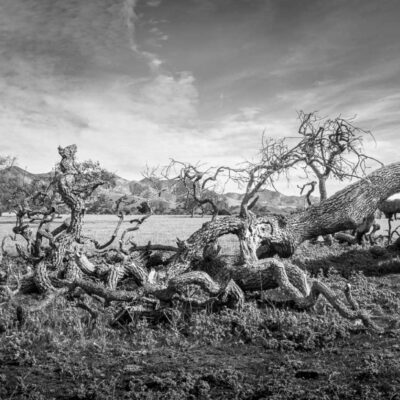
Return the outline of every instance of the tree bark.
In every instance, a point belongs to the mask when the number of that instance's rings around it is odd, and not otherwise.
[[[240,304],[243,300],[243,291],[264,290],[278,287],[299,306],[306,308],[314,304],[319,294],[324,295],[330,303],[349,319],[361,318],[366,325],[371,324],[369,318],[353,306],[350,298],[351,310],[338,303],[329,289],[315,280],[309,287],[305,274],[295,265],[275,259],[257,261],[256,259],[270,257],[276,254],[282,257],[290,257],[301,242],[317,236],[332,234],[339,231],[356,228],[362,224],[367,225],[370,217],[383,201],[400,190],[400,162],[383,167],[318,204],[287,216],[272,214],[257,218],[250,211],[239,217],[222,217],[206,223],[185,241],[178,241],[178,250],[166,267],[166,276],[154,281],[147,270],[140,265],[115,265],[107,271],[90,263],[86,258],[78,255],[66,265],[65,276],[60,278],[60,265],[64,265],[64,256],[74,242],[80,239],[84,201],[77,200],[72,188],[75,180],[72,171],[74,151],[69,158],[63,155],[63,173],[58,182],[60,194],[71,209],[71,224],[55,241],[57,247],[48,259],[42,259],[35,267],[34,273],[23,280],[22,285],[34,283],[37,289],[52,296],[60,287],[70,292],[79,287],[88,294],[99,296],[108,301],[128,301],[139,300],[145,295],[151,295],[162,301],[172,301],[176,294],[181,296],[188,286],[193,284],[200,287],[211,296],[216,296],[224,303]],[[214,245],[218,238],[226,234],[234,234],[239,238],[242,254],[241,265],[226,265],[216,262],[214,266],[195,269],[201,263],[205,247]],[[126,276],[133,276],[140,288],[130,291],[116,290],[119,280]],[[107,287],[82,278],[82,273],[88,276],[108,276]]]
[[[312,207],[304,212],[293,214],[290,219],[290,224],[295,228],[298,243],[317,234],[328,234],[347,229],[355,229],[360,225],[365,222],[366,218],[375,212],[380,203],[392,195],[400,191],[400,162],[385,166],[375,171],[363,179],[353,184],[338,192],[318,205]]]
[[[234,217],[221,218],[211,223],[206,224],[189,238],[191,249],[201,248],[209,240],[215,240],[224,234],[231,233],[244,237],[250,234],[251,237],[246,239],[251,248],[257,248],[258,258],[272,257],[275,253],[282,257],[291,257],[298,245],[307,240],[319,236],[323,236],[350,229],[355,229],[366,222],[382,202],[392,195],[400,191],[400,162],[383,167],[373,172],[363,179],[348,186],[319,204],[311,206],[305,210],[293,213],[287,216],[272,214],[250,220]]]
[[[223,217],[204,223],[202,227],[191,235],[187,240],[178,242],[179,251],[172,258],[171,263],[167,266],[169,279],[170,278],[186,272],[190,267],[191,262],[197,258],[202,258],[203,249],[208,245],[216,241],[220,237],[226,234],[235,234],[239,236],[242,235],[245,228],[245,220],[239,217]]]
[[[319,177],[318,178],[319,184],[320,202],[321,202],[327,199],[328,195],[327,197],[326,182],[326,178],[325,176],[321,176]]]
[[[206,223],[185,241],[181,242],[180,249],[174,257],[167,268],[171,277],[189,270],[191,261],[201,256],[203,248],[225,234],[236,234],[241,244],[243,263],[251,263],[256,258],[262,258],[271,257],[276,254],[282,257],[290,257],[300,243],[311,238],[332,234],[340,231],[355,229],[366,222],[378,207],[380,203],[392,195],[400,191],[400,162],[382,167],[359,181],[350,185],[319,204],[311,206],[305,210],[293,213],[287,216],[272,214],[260,217],[246,218],[232,216],[222,217]]]

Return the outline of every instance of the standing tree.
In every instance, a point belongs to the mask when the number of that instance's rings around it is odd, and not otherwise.
[[[378,160],[365,154],[363,147],[363,140],[364,136],[371,133],[353,125],[351,120],[344,119],[339,116],[334,119],[319,117],[315,112],[311,113],[305,113],[301,110],[299,114],[300,126],[298,132],[301,137],[301,151],[306,175],[310,170],[316,176],[318,183],[320,201],[326,200],[328,196],[327,194],[326,183],[329,178],[337,179],[340,181],[347,179],[357,178],[365,176],[368,161],[373,161],[383,165]],[[363,232],[358,232],[358,240],[360,241],[365,229],[369,230],[370,226],[362,226]],[[326,243],[332,244],[332,237],[328,234],[325,238]]]
[[[61,156],[60,171],[56,178],[56,189],[71,211],[70,222],[61,230],[44,229],[42,234],[51,243],[34,257],[33,251],[28,255],[33,264],[33,273],[23,276],[15,292],[28,293],[26,289],[30,283],[46,295],[41,304],[46,304],[57,295],[64,294],[79,296],[86,294],[105,299],[106,306],[110,301],[148,301],[149,295],[152,300],[168,306],[177,301],[185,303],[196,301],[186,294],[189,286],[196,285],[209,297],[204,300],[196,300],[198,305],[207,306],[213,303],[231,306],[240,306],[244,300],[244,291],[265,290],[280,287],[288,300],[292,300],[299,308],[311,308],[322,294],[340,314],[349,319],[361,319],[365,325],[382,331],[358,305],[351,296],[350,286],[344,291],[349,307],[330,289],[317,279],[308,282],[305,273],[293,263],[271,256],[290,257],[301,242],[310,238],[356,227],[365,221],[365,215],[370,215],[382,201],[400,189],[400,162],[383,167],[319,204],[286,216],[272,214],[257,218],[250,209],[263,185],[298,162],[300,145],[288,149],[284,142],[266,140],[263,146],[260,163],[249,164],[249,170],[238,172],[249,176],[240,215],[216,218],[204,224],[186,240],[178,242],[178,248],[167,249],[176,253],[163,264],[165,270],[160,274],[147,270],[146,261],[154,246],[136,246],[130,241],[132,248],[126,248],[124,239],[127,233],[136,231],[148,216],[133,220],[136,225],[123,231],[119,241],[120,247],[118,257],[110,258],[104,263],[95,258],[92,263],[84,254],[84,238],[81,233],[86,199],[102,182],[97,180],[82,184],[75,161],[76,145],[58,149]],[[209,253],[204,251],[220,237],[228,233],[235,234],[241,242],[243,255],[241,263],[224,262],[209,263]],[[135,287],[125,290],[117,285],[127,276],[133,277],[136,283]],[[15,293],[6,284],[0,288],[7,293],[16,305],[22,306],[15,299]],[[104,246],[92,241],[97,249],[105,249],[118,234],[115,230],[111,238]],[[130,258],[140,248],[141,258]]]
[[[306,174],[310,171],[317,177],[320,197],[320,201],[326,200],[328,196],[327,194],[326,183],[329,178],[333,178],[341,181],[348,179],[364,177],[366,173],[367,165],[367,161],[373,161],[383,165],[379,161],[372,157],[365,154],[363,147],[363,140],[365,135],[372,135],[371,133],[353,125],[351,120],[338,117],[334,119],[327,119],[319,117],[315,112],[311,113],[305,113],[301,110],[299,114],[300,126],[298,132],[301,138],[300,148],[302,161],[304,162]]]
[[[192,217],[197,207],[201,208],[203,212],[210,212],[213,220],[217,217],[221,209],[225,208],[226,204],[217,192],[220,184],[219,179],[224,181],[222,187],[231,179],[232,175],[236,170],[226,166],[222,166],[217,168],[211,167],[204,170],[200,164],[195,165],[178,161],[172,159],[169,165],[164,168],[163,175],[166,179],[171,180],[178,186],[184,187],[186,192],[183,200],[184,208],[191,212]]]
[[[240,170],[237,170],[236,181],[245,187],[245,193],[241,201],[239,217],[247,221],[246,228],[239,237],[241,251],[241,255],[243,262],[253,262],[259,258],[259,249],[260,243],[255,240],[257,236],[254,227],[255,216],[251,211],[258,201],[258,192],[266,185],[274,186],[275,180],[284,175],[299,162],[301,143],[291,148],[288,147],[284,139],[280,139],[276,140],[267,138],[263,135],[258,157],[255,161],[245,163],[244,168]]]

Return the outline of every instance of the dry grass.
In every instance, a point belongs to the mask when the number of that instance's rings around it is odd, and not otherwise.
[[[138,245],[142,245],[146,244],[150,241],[155,244],[176,245],[176,239],[186,239],[206,222],[210,220],[210,217],[197,217],[192,218],[189,216],[153,215],[131,236]],[[104,242],[108,240],[112,233],[117,223],[118,219],[115,215],[86,215],[83,234],[88,236],[100,242]],[[238,250],[238,245],[237,238],[233,235],[226,235],[219,240],[224,254],[231,255],[236,254]],[[10,234],[15,223],[15,216],[4,216],[0,218],[0,242],[5,235]],[[386,235],[388,228],[387,219],[377,220],[381,227],[376,235]],[[120,231],[121,234],[124,229],[132,226],[128,221],[141,216],[126,216]],[[392,223],[392,230],[400,225],[400,220]],[[8,251],[13,251],[14,245],[11,243],[6,246]],[[54,228],[60,224],[63,219],[58,219],[53,224]]]
[[[344,320],[322,299],[313,310],[301,312],[273,304],[248,301],[242,311],[225,310],[217,314],[204,311],[187,316],[177,310],[167,323],[154,326],[140,318],[118,330],[111,328],[109,322],[120,305],[116,304],[103,310],[95,324],[83,310],[75,308],[72,303],[61,298],[44,311],[30,315],[22,328],[9,323],[0,337],[0,399],[228,399],[397,399],[400,392],[399,334],[395,332],[378,335],[366,331],[362,325]],[[362,271],[370,272],[383,261],[361,247],[312,245],[305,242],[294,255],[293,261],[319,278],[343,296],[342,290],[348,281],[352,284],[354,296],[379,324],[400,317],[400,274],[387,276],[365,276]],[[174,216],[154,216],[145,222],[135,236],[138,244],[153,243],[174,244],[177,237],[185,239],[209,219]],[[88,216],[84,232],[100,241],[106,240],[113,230],[116,216]],[[15,310],[4,305],[0,309],[0,320],[15,320]],[[236,252],[237,246],[230,236],[224,239],[224,252]],[[10,232],[12,220],[0,226],[0,235]]]
[[[210,217],[200,217],[159,215],[153,215],[141,225],[140,229],[129,236],[139,245],[146,245],[150,240],[153,244],[176,245],[177,238],[182,239],[186,239],[206,222],[210,220]],[[106,242],[111,236],[118,221],[117,217],[113,215],[85,215],[83,234],[92,238],[100,242]],[[237,238],[232,235],[226,235],[220,239],[224,254],[231,255],[236,253],[238,249]],[[0,242],[5,235],[10,234],[15,223],[15,217],[10,217],[0,217]],[[129,221],[141,216],[126,216],[120,230],[120,235],[123,230],[132,226]],[[6,248],[8,251],[12,252],[16,249],[12,242],[8,242]],[[52,224],[54,228],[60,224],[63,219],[58,219]],[[33,228],[36,225],[32,224]]]

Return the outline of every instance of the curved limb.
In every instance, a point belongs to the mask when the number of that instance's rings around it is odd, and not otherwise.
[[[323,295],[326,299],[342,317],[351,320],[361,320],[365,326],[380,333],[384,332],[384,329],[380,327],[372,321],[370,317],[366,311],[360,309],[358,305],[351,295],[350,286],[348,285],[345,290],[345,295],[350,307],[346,306],[337,296],[335,292],[323,283],[317,280],[312,280],[310,291],[308,295],[304,296],[300,294],[297,288],[292,285],[286,273],[284,265],[278,262],[272,265],[274,277],[278,283],[279,287],[283,289],[289,300],[293,300],[295,302],[296,306],[302,309],[307,309],[313,307],[316,303],[320,295]]]
[[[308,309],[315,305],[320,295],[324,296],[326,299],[342,317],[351,320],[361,320],[365,326],[378,332],[383,332],[384,330],[373,322],[366,312],[360,309],[358,305],[351,295],[350,286],[346,286],[345,293],[349,308],[343,301],[339,299],[334,291],[318,280],[313,280],[310,285],[308,284],[306,274],[298,267],[287,261],[283,262],[277,259],[271,259],[266,261],[260,261],[252,265],[230,268],[223,267],[214,274],[218,280],[230,278],[244,291],[266,290],[279,288],[284,296],[283,301],[293,301],[296,306],[301,309]]]
[[[9,234],[4,236],[1,243],[1,246],[0,261],[3,256],[7,255],[6,244],[7,239],[9,239],[13,241],[14,242],[16,241],[15,237]]]
[[[222,291],[218,297],[220,301],[223,305],[229,306],[227,307],[232,308],[242,309],[244,305],[245,299],[244,293],[240,287],[236,284],[234,280],[231,279]]]
[[[124,246],[125,242],[124,240],[127,233],[135,231],[139,229],[141,224],[147,220],[152,214],[148,214],[139,219],[134,219],[129,222],[132,223],[136,223],[136,225],[130,228],[127,228],[122,234],[119,241],[119,246],[120,252],[126,255],[129,255],[130,251],[125,249]],[[133,244],[135,243],[130,243]]]
[[[231,308],[239,308],[243,306],[244,300],[244,294],[240,287],[231,279],[227,284],[223,285],[217,282],[213,279],[204,271],[192,271],[170,279],[167,286],[155,285],[145,285],[146,293],[152,295],[161,301],[168,302],[175,299],[179,299],[180,301],[193,304],[194,303],[198,306],[217,305],[221,306],[225,305]],[[208,298],[202,302],[195,299],[184,295],[189,285],[195,285],[202,289],[207,294]]]
[[[302,195],[304,190],[307,186],[310,186],[310,188],[306,194],[305,195],[308,206],[311,206],[312,204],[310,197],[313,192],[314,192],[317,182],[316,181],[312,181],[307,183],[302,186],[298,185],[297,186],[301,191],[300,190],[300,195]]]
[[[90,276],[95,276],[106,280],[106,284],[108,288],[115,290],[119,282],[123,279],[129,277],[133,277],[136,282],[139,286],[142,286],[149,281],[149,272],[136,260],[131,260],[129,264],[124,261],[120,264],[110,265],[95,265],[83,254],[76,252],[74,256],[77,265],[82,272]]]
[[[51,232],[52,236],[55,237],[57,236],[66,230],[70,226],[71,222],[71,218],[69,217],[68,217],[56,228]]]
[[[48,273],[46,262],[43,260],[36,265],[34,273],[33,280],[38,290],[42,293],[51,292],[56,290],[52,283]]]
[[[179,248],[174,246],[165,245],[159,244],[151,244],[151,242],[150,241],[147,245],[139,246],[135,244],[129,249],[130,254],[131,253],[139,251],[158,251],[171,252],[175,252],[175,253],[179,251]]]
[[[81,236],[80,240],[81,239],[90,241],[94,245],[96,250],[102,250],[106,248],[112,244],[117,236],[120,228],[124,219],[124,215],[121,211],[118,215],[119,219],[117,225],[108,241],[102,244],[100,244],[97,240],[90,238]]]

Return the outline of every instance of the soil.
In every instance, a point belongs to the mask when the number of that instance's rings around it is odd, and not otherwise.
[[[102,349],[93,344],[81,353],[56,354],[43,351],[37,353],[34,365],[19,364],[6,354],[0,354],[0,379],[2,399],[34,398],[39,399],[118,399],[122,398],[177,399],[249,399],[280,398],[284,399],[359,398],[375,398],[400,399],[400,346],[398,337],[389,335],[380,336],[361,333],[336,342],[334,347],[305,352],[266,349],[261,344],[249,344],[233,345],[228,343],[218,346],[197,346],[182,348],[161,347],[150,350],[133,350],[117,348]],[[63,356],[68,356],[68,364],[63,364]]]

